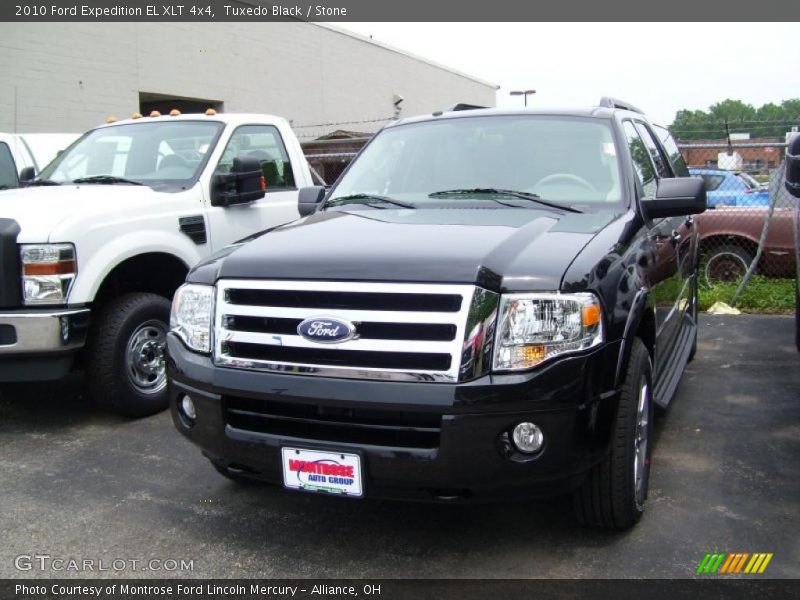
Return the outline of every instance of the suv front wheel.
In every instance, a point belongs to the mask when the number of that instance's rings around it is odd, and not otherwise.
[[[602,462],[593,468],[584,484],[575,494],[575,508],[577,517],[582,523],[609,529],[623,530],[631,527],[637,523],[643,513],[648,491],[654,411],[652,396],[652,367],[649,354],[643,342],[638,338],[634,338],[621,395],[608,453]]]

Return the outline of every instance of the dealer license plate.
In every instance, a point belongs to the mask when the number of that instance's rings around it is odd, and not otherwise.
[[[287,447],[282,447],[283,478],[285,487],[292,489],[357,497],[363,496],[361,465],[359,455],[348,453],[330,452]]]

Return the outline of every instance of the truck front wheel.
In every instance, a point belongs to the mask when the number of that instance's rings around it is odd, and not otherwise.
[[[125,417],[138,418],[154,414],[165,409],[168,403],[164,355],[170,308],[170,302],[164,297],[149,293],[131,293],[119,297],[105,305],[93,320],[88,342],[86,371],[90,396],[98,403]]]

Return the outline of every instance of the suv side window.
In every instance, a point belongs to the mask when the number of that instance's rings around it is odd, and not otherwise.
[[[624,121],[623,126],[629,148],[633,162],[634,170],[643,191],[643,198],[651,198],[655,197],[656,189],[657,185],[656,174],[648,149],[631,121]]]
[[[10,151],[8,145],[4,143],[0,143],[0,189],[13,188],[18,187],[19,183],[16,171],[16,166]]]
[[[686,177],[690,176],[687,166],[681,153],[674,139],[667,129],[657,125],[652,125],[652,129],[658,137],[667,153],[669,161],[672,166],[673,171],[677,177]]]
[[[655,165],[658,178],[668,178],[672,176],[670,169],[667,162],[648,128],[642,123],[637,121],[635,125],[649,152],[652,160]]]
[[[295,184],[292,167],[282,139],[276,127],[269,125],[247,125],[238,127],[231,137],[215,171],[225,173],[230,172],[234,158],[250,157],[257,158],[260,162],[266,185],[266,192],[280,190],[295,189]]]

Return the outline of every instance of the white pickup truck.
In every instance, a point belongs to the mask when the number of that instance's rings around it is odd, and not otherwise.
[[[62,151],[78,138],[80,134],[46,133],[23,134],[17,133],[0,133],[0,190],[19,187],[20,181],[34,176]]]
[[[286,119],[261,114],[217,114],[210,110],[207,114],[152,116],[111,123],[88,132],[23,188],[0,192],[0,383],[60,379],[77,366],[84,368],[90,396],[119,413],[133,418],[157,412],[167,406],[164,348],[172,294],[183,281],[189,268],[208,255],[237,240],[298,218],[298,189],[313,183],[303,152]]]

